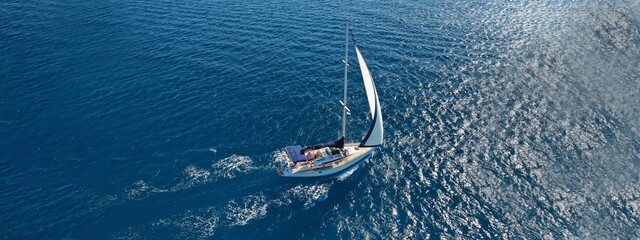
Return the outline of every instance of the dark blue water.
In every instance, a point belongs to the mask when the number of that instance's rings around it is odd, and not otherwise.
[[[0,2],[0,239],[404,239],[479,238],[502,239],[563,239],[640,238],[640,61],[640,4],[636,1],[610,3],[454,1],[181,1],[7,1]],[[302,180],[282,179],[276,173],[284,146],[332,141],[338,136],[340,128],[344,42],[344,17],[351,18],[355,37],[376,81],[385,122],[385,145],[359,167],[335,177]],[[365,95],[351,48],[349,140],[358,142],[369,127]]]

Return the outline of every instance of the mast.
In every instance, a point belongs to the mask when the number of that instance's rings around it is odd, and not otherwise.
[[[346,141],[346,126],[347,106],[347,77],[348,57],[348,33],[349,21],[347,17],[346,19],[345,40],[345,57],[344,61],[345,65],[345,69],[344,74],[345,72],[344,88],[343,115],[342,134]]]

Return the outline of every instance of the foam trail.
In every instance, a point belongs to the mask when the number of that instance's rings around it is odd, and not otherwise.
[[[149,197],[154,193],[159,193],[176,192],[204,184],[215,182],[225,178],[228,179],[234,178],[239,174],[245,174],[253,170],[258,168],[253,165],[253,160],[247,156],[233,155],[211,164],[211,169],[200,168],[196,166],[192,165],[187,166],[183,171],[183,178],[175,185],[167,187],[160,187],[154,186],[147,181],[140,180],[125,188],[125,190],[120,195],[110,195],[106,197],[108,201],[113,202],[119,199],[123,199],[140,201]]]

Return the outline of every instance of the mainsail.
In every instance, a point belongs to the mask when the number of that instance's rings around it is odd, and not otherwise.
[[[380,146],[383,142],[383,122],[380,107],[379,101],[376,89],[370,72],[361,54],[356,46],[355,47],[359,64],[363,79],[370,109],[371,116],[373,121],[369,130],[362,142],[360,143],[360,147],[375,147]]]

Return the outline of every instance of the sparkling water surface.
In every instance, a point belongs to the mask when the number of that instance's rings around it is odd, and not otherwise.
[[[556,1],[513,2],[495,1],[200,1],[54,1],[0,1],[0,239],[518,239],[640,239],[640,13],[639,1],[577,3]],[[337,176],[313,179],[283,179],[276,174],[284,145],[305,145],[335,140],[340,132],[345,18],[350,17],[355,38],[376,82],[385,123],[385,145],[359,166]],[[366,99],[353,48],[349,49],[350,67],[348,139],[359,142],[369,126]]]

